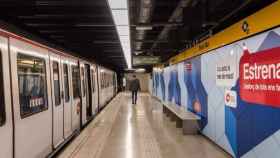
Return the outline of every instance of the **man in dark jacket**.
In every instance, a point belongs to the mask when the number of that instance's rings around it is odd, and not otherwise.
[[[132,92],[132,104],[136,104],[137,100],[137,93],[140,89],[140,83],[138,79],[137,79],[135,75],[133,75],[133,80],[132,80],[130,85],[130,89]]]

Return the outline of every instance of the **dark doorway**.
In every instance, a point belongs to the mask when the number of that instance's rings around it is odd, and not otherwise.
[[[91,83],[90,66],[89,64],[85,64],[85,79],[86,85],[85,83],[86,95],[86,106],[87,120],[91,118],[90,117],[92,116],[92,91],[91,86],[92,88]]]

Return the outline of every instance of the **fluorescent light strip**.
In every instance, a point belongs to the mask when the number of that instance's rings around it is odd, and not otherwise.
[[[130,38],[129,21],[127,5],[127,0],[107,0],[111,10],[112,14],[116,27],[121,44],[124,54],[128,68],[131,68],[131,53]]]
[[[127,9],[127,0],[107,0],[109,4],[111,9],[116,9],[123,8]]]
[[[116,25],[129,25],[128,18],[127,10],[112,10],[112,14]]]
[[[129,36],[129,27],[127,26],[116,26],[117,31],[119,36]]]

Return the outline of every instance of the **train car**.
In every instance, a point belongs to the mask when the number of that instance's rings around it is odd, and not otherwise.
[[[101,102],[99,103],[100,107],[98,108],[102,109],[110,100],[114,95],[115,91],[114,78],[114,72],[101,66],[98,66],[98,73],[100,77],[99,78],[99,85],[100,93],[99,91],[100,96],[99,101]]]
[[[116,93],[115,89],[114,91],[116,74],[112,71],[94,63],[75,57],[33,41],[8,32],[4,30],[0,30],[0,85],[0,134],[1,144],[0,157],[11,158],[34,158],[51,156],[55,152],[80,131],[106,104]]]
[[[96,84],[97,76],[97,69],[96,65],[86,61],[80,60],[79,64],[80,66],[81,85],[81,89],[82,93],[81,94],[82,98],[81,103],[82,101],[81,107],[82,105],[82,125],[84,125],[94,117],[98,111],[98,96],[96,88],[97,82]]]

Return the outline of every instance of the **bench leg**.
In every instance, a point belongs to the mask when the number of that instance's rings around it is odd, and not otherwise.
[[[181,119],[177,119],[176,122],[176,128],[182,128],[183,126],[183,121]]]
[[[165,106],[163,104],[163,113],[165,113],[166,115],[167,111],[167,110]]]
[[[169,117],[173,114],[168,110],[170,109],[166,109],[166,116]]]
[[[183,134],[186,135],[193,135],[198,134],[199,128],[199,126],[198,121],[194,120],[184,120],[183,123]]]
[[[177,120],[178,119],[176,115],[172,113],[171,112],[170,119],[172,122]]]

